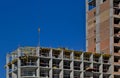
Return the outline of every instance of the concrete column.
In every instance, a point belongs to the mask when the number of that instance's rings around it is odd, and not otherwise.
[[[64,63],[63,60],[64,58],[63,53],[64,55],[63,51],[64,50],[61,51],[62,55],[61,53],[62,57],[62,62],[61,60],[62,64],[62,67],[61,65],[62,70],[61,73],[61,77],[59,78],[63,78],[64,76],[64,69],[63,71],[64,67],[63,68]]]
[[[21,60],[18,58],[17,66],[18,64],[17,68],[18,66],[18,72],[17,75],[18,73],[18,78],[21,78]],[[21,52],[19,48],[18,47],[17,54],[18,52],[18,57],[22,56],[20,54],[20,52]]]
[[[95,67],[93,65],[93,53],[90,57],[90,59],[92,63],[91,64],[91,68]],[[93,78],[93,71],[92,73],[92,77],[89,78]]]
[[[39,56],[40,52],[40,47],[37,47],[36,50],[36,56],[38,57],[37,62],[37,67],[38,67],[36,72],[38,73],[36,73],[38,78],[40,78],[40,66],[39,68],[40,64],[40,60]]]
[[[88,37],[87,39],[88,35],[88,30],[87,29],[88,25],[87,21],[88,17],[87,11],[88,13],[88,0],[86,0],[86,51],[88,51]]]
[[[109,11],[110,15],[110,28],[109,26],[110,30],[110,54],[113,55],[114,53],[114,30],[113,17],[113,0],[110,0],[110,13]],[[113,76],[114,74],[113,75],[114,71],[114,56],[112,56],[110,60],[111,60],[112,63],[110,64],[112,64],[111,69],[111,74],[112,72],[111,78],[115,77]]]
[[[14,71],[13,73],[14,69],[14,64],[12,62],[12,78],[16,78],[14,76]],[[15,59],[13,54],[11,55],[12,57],[12,61]]]
[[[72,71],[70,75],[70,78],[74,78],[74,52],[72,52],[71,55],[72,63],[71,61],[70,67]]]
[[[9,63],[9,54],[7,54],[6,57],[6,78],[9,78],[9,68],[7,64]]]
[[[101,73],[100,78],[103,78],[103,56],[101,54],[100,61],[101,61],[100,70]]]
[[[81,62],[81,67],[80,67],[82,72],[80,77],[83,78],[84,78],[84,71],[85,73],[84,68],[84,53],[82,53],[81,56],[82,64]]]
[[[52,48],[49,53],[50,55],[50,60],[49,65],[51,69],[50,68],[49,74],[50,78],[52,78],[53,74],[52,71],[53,73],[52,68],[52,62],[53,64],[52,55]]]
[[[96,52],[99,53],[100,53],[100,26],[99,22],[100,24],[100,19],[99,15],[100,11],[99,13],[100,7],[99,8],[100,2],[100,0],[96,0]]]

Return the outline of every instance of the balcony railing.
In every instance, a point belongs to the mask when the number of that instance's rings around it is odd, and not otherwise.
[[[80,70],[80,66],[74,66],[74,70]]]
[[[58,54],[53,54],[53,58],[60,58],[62,57]]]
[[[105,68],[107,69],[103,68],[103,72],[106,73],[110,73],[109,69]]]
[[[40,73],[40,77],[49,78],[49,73]]]
[[[27,71],[23,73],[22,76],[34,76],[35,77],[36,76],[36,72],[30,72],[28,71],[27,73]]]
[[[59,65],[57,64],[53,64],[53,68],[59,68]]]
[[[70,66],[68,65],[64,65],[64,69],[70,69]]]
[[[53,74],[53,78],[60,78],[59,75],[60,74]]]
[[[43,67],[49,67],[49,63],[40,63],[40,66]]]
[[[74,76],[74,78],[81,78],[78,76]]]
[[[64,78],[70,78],[70,75],[64,75]]]
[[[109,64],[112,63],[108,60],[103,60],[103,63]]]
[[[100,62],[100,60],[99,59],[95,59],[94,57],[93,62]]]
[[[95,72],[99,72],[100,70],[98,69],[100,68],[94,67],[93,71]]]
[[[27,63],[22,63],[21,66],[37,66],[37,63],[35,62],[25,62]]]
[[[84,61],[90,61],[90,58],[84,58]]]
[[[64,59],[70,59],[70,56],[68,55],[64,55]]]
[[[49,53],[40,53],[40,56],[43,57],[49,57]]]

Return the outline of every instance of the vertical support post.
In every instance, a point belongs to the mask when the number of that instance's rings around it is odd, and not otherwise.
[[[18,57],[18,62],[17,66],[18,64],[17,68],[18,66],[18,78],[21,78],[21,61]],[[20,52],[21,52],[19,47],[17,51],[18,55],[19,58],[21,56]]]
[[[100,10],[100,5],[99,7],[100,3],[100,0],[96,0],[96,52],[99,53],[100,53],[100,23],[99,25],[100,21],[100,16],[99,18]]]
[[[36,56],[38,57],[37,61],[37,65],[38,69],[37,68],[37,73],[36,73],[38,78],[40,77],[40,67],[39,69],[40,64],[40,60],[39,56],[40,52],[40,47],[37,47],[36,50]]]
[[[53,69],[52,65],[53,67],[52,62],[53,64],[52,55],[52,48],[49,53],[50,57],[50,60],[49,65],[51,69],[50,68],[49,74],[50,78],[52,78],[53,74],[52,71],[53,73],[52,69]]]
[[[80,67],[82,72],[80,77],[83,78],[84,78],[84,53],[82,53],[81,56],[82,64],[81,62],[81,67]]]
[[[72,60],[71,65],[70,63],[70,67],[72,71],[70,74],[70,78],[74,78],[74,53],[73,51],[70,55],[70,56]]]
[[[111,0],[110,1],[110,13],[109,11],[110,15],[110,28],[109,26],[110,30],[110,54],[112,55],[111,58],[111,63],[112,61],[111,65],[112,63],[111,67],[112,71],[111,74],[112,72],[111,78],[113,78],[114,68],[114,55],[113,57],[114,53],[114,44],[113,46],[114,42],[114,30],[113,17],[113,5],[114,7],[113,2],[115,1]]]
[[[9,54],[7,54],[6,57],[6,78],[9,78],[9,66],[7,65],[9,62]]]
[[[87,14],[88,10],[88,0],[86,0],[86,51],[88,51],[88,37],[87,39],[88,35],[88,27],[87,29],[88,25],[87,21],[88,19],[88,12]]]
[[[64,50],[62,50],[61,53],[61,59],[62,57],[61,66],[62,70],[60,76],[60,78],[63,78],[64,76],[64,69],[63,71],[64,67],[64,61],[63,63],[64,55]]]
[[[103,56],[101,55],[100,59],[101,63],[100,68],[100,74],[101,72],[100,78],[103,78]]]

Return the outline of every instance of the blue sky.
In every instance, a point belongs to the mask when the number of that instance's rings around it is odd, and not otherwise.
[[[40,45],[46,47],[65,47],[70,49],[81,50],[85,50],[85,0],[0,0],[0,44],[0,78],[5,78],[5,70],[4,68],[6,53],[8,53],[14,50],[19,46],[37,46],[38,42],[38,34],[37,30],[39,26],[41,30],[40,35]]]

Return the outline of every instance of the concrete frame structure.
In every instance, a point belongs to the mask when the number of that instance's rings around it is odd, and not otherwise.
[[[11,53],[7,55],[6,60],[6,78],[112,78],[112,69],[111,71],[112,66],[112,62],[111,58],[112,56],[108,54],[102,54],[87,52],[76,51],[72,50],[57,48],[58,49],[52,48],[48,48],[30,47],[21,47],[16,50],[17,51],[11,52]]]
[[[119,17],[120,11],[120,0],[86,0],[86,37],[87,35],[86,43],[86,47],[88,52],[83,52],[65,49],[57,48],[59,49],[50,48],[30,47],[21,47],[16,50],[17,51],[12,52],[6,56],[6,78],[120,78],[120,29],[120,15]]]
[[[111,78],[120,78],[120,0],[86,0],[86,38],[87,36],[86,41],[86,47],[87,51],[100,53],[105,54],[111,54],[112,56],[113,63],[112,66],[113,77]]]

